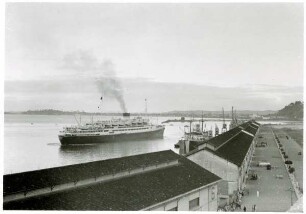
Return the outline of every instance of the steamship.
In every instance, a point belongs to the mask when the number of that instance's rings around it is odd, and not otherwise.
[[[184,132],[184,136],[175,144],[175,148],[179,148],[182,143],[186,141],[197,143],[200,143],[208,140],[212,138],[213,137],[213,133],[212,130],[204,131],[203,129],[203,125],[202,123],[202,128],[200,128],[200,124],[196,124],[193,128],[193,130],[191,130],[191,124],[190,127],[190,132]],[[187,127],[189,126],[184,126]]]
[[[106,121],[98,121],[82,125],[80,124],[76,126],[65,127],[60,132],[58,136],[60,141],[62,145],[79,144],[88,144],[110,142],[114,142],[132,140],[141,140],[159,138],[163,138],[163,135],[165,127],[162,125],[156,125],[152,124],[149,120],[141,117],[130,118],[130,113],[123,113],[123,118],[118,119],[114,119]]]

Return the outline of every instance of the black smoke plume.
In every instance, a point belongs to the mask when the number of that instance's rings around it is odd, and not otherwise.
[[[88,76],[93,75],[95,79],[95,82],[100,92],[103,96],[115,98],[119,103],[122,111],[127,112],[123,94],[123,89],[121,84],[116,74],[113,63],[109,60],[105,60],[100,62],[94,55],[89,52],[81,51],[75,53],[64,56],[64,63],[62,68],[71,70],[75,71],[77,75],[83,76],[84,75]]]

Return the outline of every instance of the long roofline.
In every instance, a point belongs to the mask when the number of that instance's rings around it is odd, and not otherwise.
[[[131,210],[136,209],[136,210],[147,209],[150,207],[154,207],[181,196],[215,184],[223,179],[218,176],[188,159],[177,154],[170,150],[165,150],[167,154],[175,158],[179,161],[179,165],[173,165],[166,169],[166,168],[155,170],[145,173],[138,173],[131,176],[128,176],[124,179],[118,179],[108,182],[96,184],[103,190],[112,191],[113,196],[117,195],[116,201],[113,201],[112,198],[102,193],[101,198],[102,203],[105,199],[105,204],[98,205],[102,207],[110,207],[103,210],[112,210],[112,203],[120,203],[114,207],[114,210],[120,210],[128,206]],[[129,190],[129,182],[131,182],[133,188],[130,190],[132,194],[126,193],[124,190],[122,195],[122,188],[117,188],[118,185],[124,187],[125,190]],[[138,197],[142,195],[148,194],[148,197],[140,197],[141,200],[135,202],[133,194],[134,194]],[[141,195],[138,195],[138,188],[142,189],[141,181],[145,184],[144,188]],[[60,202],[60,197],[58,197],[54,194],[50,194],[51,200],[55,199]],[[50,204],[42,202],[43,203],[37,206],[47,206],[47,210],[49,210]],[[151,194],[146,188],[152,188],[157,194]],[[58,203],[57,207],[66,207],[65,203],[62,205]],[[169,179],[173,176],[176,178],[174,182]],[[82,195],[81,190],[79,189],[77,195]],[[75,206],[79,206],[78,202],[74,201]],[[80,204],[81,210],[83,210],[84,206]],[[23,206],[32,206],[30,203]],[[84,207],[88,210],[93,210],[94,209]],[[88,195],[89,199],[95,197]],[[176,190],[172,192],[174,185]],[[168,182],[172,183],[170,188]],[[94,202],[98,198],[93,198]],[[176,187],[179,182],[180,186]],[[94,187],[92,191],[96,190]],[[43,199],[47,201],[48,203],[48,199]],[[161,153],[161,151],[155,153]],[[148,181],[144,180],[148,178]],[[156,180],[161,182],[155,182]],[[168,191],[166,187],[169,187]],[[10,207],[10,204],[6,205]],[[187,180],[188,182],[183,182]],[[119,193],[120,197],[118,197]]]
[[[236,136],[237,140],[242,140],[238,138],[244,137],[243,136],[243,134],[249,137],[251,141],[244,142],[244,144],[249,144],[247,148],[247,152],[251,146],[252,142],[254,139],[254,135],[251,134],[243,130],[237,135]],[[243,161],[241,162],[233,161],[230,159],[229,158],[231,155],[231,153],[227,153],[227,155],[222,155],[222,151],[220,155],[219,153],[219,149],[215,151],[214,150],[214,154],[215,154],[220,157],[230,162],[239,167],[241,167],[241,165],[243,162]],[[233,142],[235,145],[236,140],[233,138],[230,140],[235,142]],[[233,146],[231,144],[233,143],[230,143],[229,146]],[[244,155],[244,159],[246,154],[246,152]],[[245,140],[247,140],[246,138]],[[226,143],[225,145],[227,145]]]
[[[251,120],[243,124],[244,126],[248,124],[248,126],[244,128],[243,126],[234,127],[236,128],[240,127],[240,131],[236,134],[234,136],[230,136],[228,139],[226,139],[224,143],[223,143],[214,150],[206,147],[199,149],[198,148],[189,152],[189,153],[184,154],[185,157],[187,157],[200,151],[206,150],[226,160],[239,167],[242,165],[240,164],[234,163],[234,162],[230,160],[226,157],[221,155],[216,152],[217,151],[223,146],[227,144],[228,142],[242,133],[243,133],[253,138],[251,139],[254,140],[255,136],[255,135],[244,129],[250,127],[253,129],[254,129],[258,130],[259,126],[256,128],[253,126],[251,125],[255,122]],[[205,143],[209,144],[209,143],[209,141],[205,142],[198,145],[201,145]],[[226,134],[224,133],[220,135],[219,136]],[[210,145],[214,145],[212,144],[210,144]],[[250,143],[250,145],[249,148],[251,145]]]

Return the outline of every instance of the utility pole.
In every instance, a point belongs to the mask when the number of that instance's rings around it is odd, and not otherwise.
[[[293,195],[293,191],[295,191],[291,189],[293,188],[290,188],[291,196],[291,207],[293,204],[293,196],[292,198]]]
[[[286,191],[290,191],[291,195],[291,207],[293,204],[293,196],[292,198],[293,194],[293,191],[295,191],[291,188],[290,188]]]

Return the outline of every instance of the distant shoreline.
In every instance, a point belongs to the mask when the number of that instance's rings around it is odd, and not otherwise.
[[[30,111],[10,112],[4,112],[4,114],[11,115],[18,115],[16,114],[23,115],[78,115],[99,116],[122,116],[122,113],[116,112],[109,112],[101,113],[95,112],[73,111],[48,110],[28,110]],[[177,111],[178,112],[174,112],[152,113],[131,113],[131,116],[149,116],[172,117],[180,118],[184,117],[189,118],[193,117],[196,118],[200,118],[203,116],[198,111],[194,113],[191,113],[194,111],[185,111],[181,112]],[[303,119],[299,120],[292,119],[288,118],[271,118],[269,119],[255,118],[256,121],[284,121],[303,122]],[[203,115],[204,118],[213,118],[223,120],[222,116],[213,114],[208,111],[205,111]],[[243,115],[237,118],[240,120],[248,120],[253,119],[247,115]],[[231,118],[229,114],[225,114],[225,118],[227,121]],[[187,118],[185,121],[180,119],[176,119],[176,120],[172,122],[178,121],[181,121],[188,122]],[[166,122],[171,122],[173,121],[171,120],[170,120]]]

